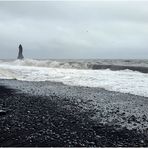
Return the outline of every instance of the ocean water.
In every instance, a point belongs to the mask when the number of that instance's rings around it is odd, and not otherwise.
[[[112,65],[131,66],[148,67],[148,61],[146,60],[40,60],[27,59],[23,60],[0,60],[0,79],[15,79],[25,81],[48,81],[61,82],[67,85],[81,86],[94,87],[98,87],[103,88],[110,91],[115,91],[124,93],[128,93],[136,95],[148,97],[148,73],[143,73],[136,71],[128,70],[130,69],[118,70],[114,71],[109,69],[99,69],[99,68],[94,70],[93,65],[108,65],[106,64]]]

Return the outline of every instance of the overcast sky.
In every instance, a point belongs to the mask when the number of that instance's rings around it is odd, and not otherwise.
[[[0,58],[16,58],[19,44],[22,43],[24,50],[24,56],[27,58],[106,58],[144,58],[148,58],[148,1],[84,1],[69,1],[62,1],[58,2],[54,1],[38,2],[21,2],[17,1],[13,2],[4,2],[0,1]]]

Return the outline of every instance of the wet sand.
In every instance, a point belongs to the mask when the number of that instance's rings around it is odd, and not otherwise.
[[[62,85],[62,83],[46,82],[26,82],[14,80],[0,80],[0,110],[4,112],[0,114],[0,146],[72,146],[142,146],[148,146],[148,111],[147,107],[148,103],[148,98],[115,92],[111,92],[98,88],[79,87]]]

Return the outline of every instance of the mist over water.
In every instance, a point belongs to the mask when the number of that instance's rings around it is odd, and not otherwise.
[[[148,74],[145,74],[137,71],[127,70],[129,69],[123,70],[119,70],[113,71],[109,69],[102,69],[92,70],[93,64],[115,64],[124,65],[129,64],[135,66],[140,66],[141,65],[147,67],[148,63],[148,61],[146,60],[135,60],[131,61],[127,60],[57,60],[39,60],[28,59],[24,60],[8,60],[10,61],[5,60],[5,61],[1,60],[0,63],[0,78],[3,79],[15,79],[25,81],[48,81],[61,82],[68,85],[81,86],[94,87],[98,87],[103,88],[110,91],[114,91],[133,94],[137,95],[142,96],[148,97],[148,90],[147,92],[148,84]]]

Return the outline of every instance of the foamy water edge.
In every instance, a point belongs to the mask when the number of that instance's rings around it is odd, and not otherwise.
[[[22,61],[19,63],[18,59],[15,64],[10,62],[8,63],[0,63],[0,78],[3,79],[15,79],[25,81],[48,81],[61,82],[67,85],[80,86],[94,87],[98,87],[106,89],[106,90],[132,94],[141,96],[148,97],[148,74],[146,74],[134,71],[128,70],[113,71],[108,69],[104,70],[79,69],[74,69],[56,68],[52,68],[37,66],[23,66]]]

